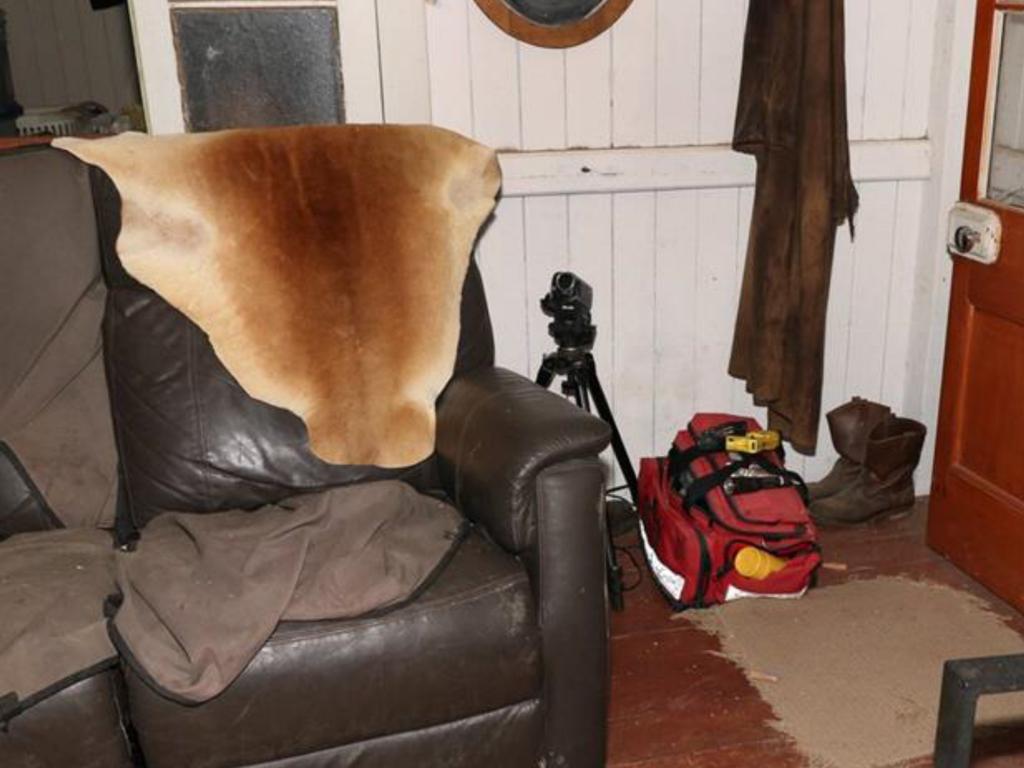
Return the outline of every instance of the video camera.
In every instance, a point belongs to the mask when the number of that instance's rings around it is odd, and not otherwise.
[[[548,326],[549,333],[560,349],[569,349],[589,352],[593,347],[596,336],[596,327],[592,322],[591,311],[593,299],[593,288],[575,273],[564,271],[555,273],[552,278],[550,290],[540,301],[541,310],[553,320]]]

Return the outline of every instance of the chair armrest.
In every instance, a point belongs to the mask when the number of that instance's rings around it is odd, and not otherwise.
[[[441,478],[451,499],[464,514],[485,527],[493,538],[508,551],[519,555],[534,545],[537,533],[537,477],[543,469],[567,461],[597,456],[610,442],[610,430],[604,422],[522,376],[500,368],[487,367],[470,371],[452,380],[439,400],[436,446]]]
[[[485,527],[498,544],[520,556],[529,575],[537,603],[544,671],[543,686],[544,728],[543,764],[554,766],[604,766],[608,680],[608,629],[605,562],[604,470],[597,456],[610,442],[610,430],[605,423],[522,377],[502,369],[484,368],[455,378],[440,399],[438,414],[437,453],[441,477],[452,500],[462,512]]]

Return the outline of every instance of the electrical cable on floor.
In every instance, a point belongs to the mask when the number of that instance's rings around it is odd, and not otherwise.
[[[612,551],[617,563],[621,552],[628,559],[636,578],[629,583],[623,583],[622,592],[628,592],[638,587],[643,579],[642,555],[639,544],[622,545],[615,543],[616,532],[612,530]],[[622,535],[629,532],[639,524],[636,508],[631,499],[625,497],[619,491],[629,490],[627,485],[623,484],[608,489],[606,493],[606,502],[617,502],[628,507],[632,512],[631,518],[633,522],[630,528],[620,531],[617,535]],[[627,571],[623,569],[623,576]]]

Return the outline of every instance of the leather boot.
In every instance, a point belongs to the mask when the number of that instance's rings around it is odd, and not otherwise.
[[[834,495],[817,500],[810,505],[810,515],[816,522],[824,524],[853,524],[862,523],[879,516],[893,514],[910,509],[914,503],[913,473],[919,462],[926,432],[925,425],[912,419],[891,417],[877,424],[868,436],[864,457],[864,464],[854,482]]]
[[[828,474],[818,482],[808,484],[808,495],[811,502],[834,495],[855,481],[863,463],[868,435],[880,421],[891,417],[891,409],[887,406],[855,396],[851,401],[832,410],[826,416],[832,440],[839,457]]]

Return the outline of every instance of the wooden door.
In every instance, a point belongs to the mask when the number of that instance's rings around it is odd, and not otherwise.
[[[1024,3],[978,0],[961,191],[961,198],[996,212],[1002,224],[1002,240],[998,260],[991,266],[956,257],[954,265],[928,533],[929,544],[1019,609],[1024,609],[1024,323]]]

